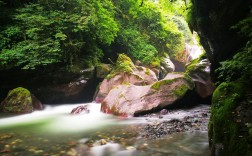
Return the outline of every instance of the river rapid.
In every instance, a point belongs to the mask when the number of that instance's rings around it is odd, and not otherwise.
[[[137,117],[122,118],[106,114],[100,112],[100,104],[94,103],[87,103],[83,104],[68,104],[56,106],[46,105],[45,110],[23,115],[13,116],[6,114],[0,116],[0,155],[7,156],[168,156],[179,156],[210,155],[208,147],[207,124],[209,115],[209,105],[200,105],[193,108],[181,110],[173,110]],[[87,105],[90,111],[90,114],[70,115],[71,110],[80,105]]]

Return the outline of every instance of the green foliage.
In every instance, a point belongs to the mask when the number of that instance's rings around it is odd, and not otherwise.
[[[97,40],[104,44],[111,44],[112,41],[113,43],[115,36],[116,36],[119,29],[113,17],[114,15],[114,7],[111,1],[109,0],[101,0],[93,1],[89,0],[89,3],[95,8],[92,8],[91,13],[91,18],[90,16],[91,24],[90,26],[91,32],[95,33],[95,37],[99,39]],[[85,9],[87,9],[88,6],[84,8]]]
[[[149,65],[155,64],[156,67],[159,67],[160,58],[164,53],[168,53],[169,55],[174,56],[179,52],[183,50],[185,41],[182,31],[177,27],[179,27],[171,18],[165,17],[166,12],[164,12],[158,4],[148,1],[144,1],[136,0],[138,1],[128,0],[124,1],[115,1],[116,6],[118,6],[117,11],[120,19],[118,19],[121,26],[121,32],[120,30],[116,39],[116,44],[123,46],[122,50],[134,58],[139,60],[143,62],[144,64]],[[176,22],[182,25],[181,22]]]
[[[236,29],[240,29],[240,33],[248,37],[249,39],[246,45],[241,51],[234,55],[232,59],[222,62],[221,61],[221,66],[215,71],[219,73],[219,78],[223,79],[226,81],[233,81],[241,77],[245,77],[251,79],[252,71],[252,63],[251,65],[252,59],[252,19],[251,17],[246,19],[245,19],[240,22],[236,25],[231,28]]]
[[[129,57],[124,54],[119,54],[118,58],[117,59],[116,65],[115,67],[106,78],[108,79],[113,78],[116,74],[124,72],[125,73],[133,73],[133,72],[136,68],[135,66]]]
[[[160,67],[160,58],[166,53],[173,57],[178,53],[183,51],[185,42],[189,41],[188,27],[180,16],[184,15],[180,8],[186,7],[184,1],[179,0],[171,2],[160,1],[160,3],[144,0],[126,0],[122,1],[112,0],[95,0],[97,1],[87,0],[83,1],[79,0],[68,1],[64,0],[51,0],[50,2],[42,0],[25,1],[27,2],[11,1],[3,1],[8,4],[3,6],[0,0],[0,19],[4,21],[4,24],[0,26],[0,69],[20,68],[25,69],[33,69],[51,64],[60,63],[69,69],[72,69],[76,67],[81,68],[89,66],[94,66],[99,63],[101,59],[110,55],[114,56],[119,51],[126,54],[135,60],[139,60],[145,65],[156,67]]]
[[[102,56],[103,56],[98,44],[110,44],[114,39],[118,30],[117,24],[114,20],[113,4],[109,1],[83,1],[75,0],[70,3],[60,0],[52,0],[49,5],[46,1],[38,0],[33,3],[24,4],[24,6],[17,9],[12,19],[15,24],[10,26],[6,26],[0,33],[0,35],[3,39],[0,43],[1,50],[0,55],[0,68],[5,68],[20,67],[26,69],[32,69],[38,66],[44,66],[49,64],[61,62],[71,66],[74,64],[83,64],[87,66],[91,64],[96,64]]]
[[[188,23],[186,22],[184,18],[176,16],[173,16],[172,19],[175,23],[177,26],[179,31],[180,30],[182,32],[185,39],[185,42],[188,43],[192,43],[192,34],[188,26]]]
[[[0,1],[0,6],[4,5],[5,3],[2,1]]]
[[[189,8],[191,4],[190,4],[191,2],[187,0],[159,0],[159,5],[162,6],[163,9],[168,13],[173,13],[177,16],[186,16],[188,12]]]
[[[148,44],[148,40],[142,36],[140,32],[136,29],[128,28],[130,29],[125,29],[120,31],[122,32],[119,32],[118,37],[116,41],[121,45],[125,47],[126,47],[126,51],[129,55],[138,60],[140,60],[145,64],[150,64],[155,58],[158,54],[158,52],[154,46],[149,43]]]

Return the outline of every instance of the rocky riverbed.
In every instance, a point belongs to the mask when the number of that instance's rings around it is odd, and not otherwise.
[[[200,131],[207,131],[207,126],[210,115],[210,111],[208,106],[204,106],[199,109],[195,108],[195,110],[191,110],[189,109],[184,111],[180,110],[174,110],[170,111],[166,110],[161,110],[159,113],[155,114],[149,114],[144,116],[150,123],[144,125],[140,133],[142,137],[153,138],[159,138],[165,135],[173,134],[174,133]]]
[[[68,107],[75,108],[76,106],[69,106],[61,113],[39,122],[34,121],[21,124],[21,118],[18,118],[20,125],[13,126],[0,129],[0,155],[7,156],[23,156],[27,155],[42,156],[52,155],[59,156],[98,156],[111,155],[119,156],[123,155],[130,156],[147,156],[152,155],[156,156],[177,155],[209,155],[208,145],[207,126],[209,115],[209,110],[210,106],[206,105],[201,105],[191,109],[171,110],[163,110],[159,112],[137,117],[129,118],[118,118],[114,116],[103,116],[103,114],[98,118],[97,114],[92,114],[92,109],[90,113],[77,116],[70,115]],[[98,125],[98,121],[103,125],[84,130],[88,126]],[[61,106],[56,108],[55,112],[59,113]],[[0,120],[2,125],[4,120]],[[76,126],[81,126],[78,130]],[[38,113],[39,121],[41,118]],[[44,116],[45,114],[40,114]]]

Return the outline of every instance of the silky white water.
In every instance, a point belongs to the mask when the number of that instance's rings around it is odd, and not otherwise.
[[[28,155],[41,156],[47,155],[64,156],[102,156],[106,155],[110,156],[132,156],[167,155],[209,155],[208,146],[208,139],[206,131],[190,132],[185,132],[164,136],[159,139],[140,138],[141,132],[139,126],[149,123],[154,123],[174,119],[181,119],[186,116],[193,116],[196,111],[203,109],[209,108],[209,106],[202,105],[191,109],[183,110],[174,110],[165,115],[161,119],[157,115],[142,117],[121,118],[100,112],[100,104],[94,103],[85,103],[83,104],[67,104],[55,106],[47,105],[43,111],[37,111],[30,114],[14,116],[8,116],[1,115],[0,120],[0,155],[7,156],[11,155],[16,156]],[[72,115],[70,114],[71,110],[81,105],[86,105],[90,111],[90,114]],[[106,140],[105,145],[101,145],[101,140]]]
[[[65,132],[71,132],[84,131],[89,129],[96,128],[107,125],[116,123],[116,119],[114,116],[106,114],[100,112],[100,104],[94,103],[86,103],[84,104],[69,104],[61,105],[57,106],[45,105],[45,109],[42,111],[36,111],[30,114],[20,115],[17,116],[4,118],[0,119],[0,129],[13,126],[17,127],[18,126],[23,126],[31,124],[36,124],[41,123],[40,129],[44,129],[48,132],[58,132],[56,133]],[[87,105],[88,109],[90,110],[90,114],[71,115],[70,113],[72,109],[81,105]]]

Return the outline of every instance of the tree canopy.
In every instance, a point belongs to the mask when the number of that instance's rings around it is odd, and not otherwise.
[[[101,61],[106,61],[107,57],[112,57],[120,53],[126,53],[134,59],[142,61],[144,64],[158,66],[161,58],[165,53],[173,57],[179,52],[183,51],[185,42],[190,42],[190,32],[186,23],[182,17],[184,13],[173,10],[177,7],[185,7],[183,1],[170,2],[162,0],[158,1],[144,0],[125,0],[121,1],[113,0],[70,0],[53,0],[49,1],[41,0],[27,0],[22,2],[15,0],[8,1],[2,0],[0,3],[0,19],[3,23],[0,27],[0,70],[14,68],[27,69],[31,69],[52,64],[59,63],[67,67],[77,66],[84,67],[93,66],[97,64]]]

